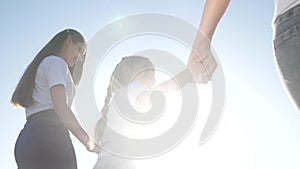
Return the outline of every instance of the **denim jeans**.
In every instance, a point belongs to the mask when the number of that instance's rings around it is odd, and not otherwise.
[[[54,110],[45,110],[32,115],[28,118],[26,123],[23,129],[20,133],[15,146],[15,158],[19,169],[77,169],[77,166],[75,152],[67,129],[63,125],[60,121]]]
[[[300,4],[291,9],[276,18],[274,24],[274,39],[273,44],[275,55],[275,59],[280,76],[283,83],[289,95],[299,112],[300,112]]]

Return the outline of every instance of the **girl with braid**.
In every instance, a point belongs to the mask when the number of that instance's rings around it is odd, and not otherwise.
[[[194,81],[189,69],[184,70],[171,79],[159,85],[155,86],[155,73],[153,65],[149,59],[141,56],[129,56],[123,58],[117,65],[111,76],[109,85],[107,89],[107,93],[101,113],[102,117],[98,121],[95,128],[95,141],[100,143],[98,144],[104,146],[110,144],[112,140],[111,133],[107,130],[107,126],[111,127],[119,133],[129,136],[131,131],[136,129],[131,125],[119,114],[114,101],[119,97],[118,93],[127,91],[129,102],[134,108],[140,112],[148,111],[151,108],[150,103],[150,96],[153,91],[158,90],[165,94],[170,91],[178,90],[179,86],[183,86],[188,83]],[[136,168],[135,161],[119,157],[107,151],[101,151],[98,157],[98,160],[93,169],[102,169],[106,168],[119,169]],[[191,66],[199,66],[199,62]]]

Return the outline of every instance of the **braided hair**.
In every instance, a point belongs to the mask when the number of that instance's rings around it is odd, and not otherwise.
[[[150,60],[144,57],[140,56],[126,56],[128,57],[123,57],[121,61],[117,64],[110,78],[110,82],[107,88],[107,93],[104,101],[104,105],[101,111],[102,116],[98,121],[95,127],[95,141],[98,142],[100,141],[104,132],[106,125],[107,118],[106,117],[109,110],[109,107],[110,103],[113,93],[114,93],[123,87],[128,86],[131,81],[133,76],[142,69],[146,66],[153,67],[153,66]]]

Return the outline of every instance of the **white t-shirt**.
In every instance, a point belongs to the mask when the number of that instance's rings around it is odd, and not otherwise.
[[[118,90],[117,93],[113,94],[109,109],[106,116],[107,122],[107,126],[110,126],[113,130],[122,135],[126,136],[131,137],[136,134],[135,128],[133,124],[129,121],[125,120],[127,119],[121,114],[125,112],[120,112],[119,110],[115,99],[118,94],[122,92],[126,92],[126,94],[132,107],[135,108],[135,101],[138,96],[143,92],[149,90],[149,88],[143,84],[135,81],[136,82],[131,83],[130,85]],[[114,159],[116,161],[127,161],[117,157],[109,152],[103,151],[99,154],[98,159],[98,165],[99,165],[110,158],[112,158],[110,160]],[[103,145],[111,144],[113,139],[111,136],[111,133],[106,130],[104,130],[103,136],[101,142],[102,146]],[[95,167],[98,168],[102,168],[100,167]],[[128,162],[129,163],[130,159]]]
[[[120,134],[129,136],[136,132],[133,125],[128,121],[122,115],[118,108],[115,98],[122,92],[126,92],[125,95],[128,96],[129,101],[134,107],[135,103],[135,99],[143,92],[149,90],[148,87],[139,82],[134,82],[129,85],[119,90],[114,94],[113,94],[109,109],[106,116],[107,122],[107,126],[111,127],[113,131],[114,131]],[[136,168],[135,165],[135,160],[124,159],[115,155],[111,153],[105,150],[99,154],[98,159],[93,169],[111,168],[118,169],[123,169],[128,168],[132,169]],[[114,139],[111,132],[106,128],[102,136],[101,145],[105,147],[115,143],[112,142]]]
[[[274,19],[273,19],[274,21],[277,17],[278,16],[281,14],[282,14],[293,7],[299,4],[300,4],[300,1],[298,0],[274,0]]]
[[[162,117],[159,117],[155,122],[144,125],[142,124],[137,124],[131,121],[124,118],[124,111],[120,111],[117,105],[123,103],[117,103],[118,93],[126,91],[128,88],[128,98],[131,106],[141,113],[147,113],[151,107],[151,103],[150,99],[151,89],[142,83],[136,81],[121,89],[113,95],[110,104],[109,110],[107,114],[107,124],[113,131],[118,133],[123,136],[130,138],[138,139],[142,139],[154,137],[159,135],[168,130],[176,121],[181,110],[176,108],[182,106],[176,102],[175,104],[169,104],[169,97],[174,98],[174,94],[177,96],[176,90],[174,93],[171,91],[167,93],[164,93],[166,100],[166,107],[164,107],[164,111]],[[127,151],[128,147],[124,147],[125,150],[123,150],[123,147],[118,146],[119,144],[118,140],[116,139],[110,131],[105,129],[100,145],[105,149],[99,154],[97,162],[94,167],[94,169],[110,168],[119,169],[129,169],[140,168],[137,166],[142,166],[145,164],[139,160],[129,159],[119,157],[109,152],[111,150],[104,150],[108,147],[118,147],[116,151]],[[143,98],[138,98],[139,102],[136,104],[137,98],[144,92],[148,92],[143,94]],[[130,148],[135,148],[133,144]],[[173,108],[177,110],[178,112],[174,111]],[[174,103],[174,99],[170,102]]]
[[[59,84],[63,84],[66,90],[67,102],[68,105],[71,106],[73,98],[75,94],[75,86],[73,82],[72,77],[67,64],[63,59],[57,56],[48,56],[42,61],[38,67],[36,74],[35,80],[35,84],[32,95],[33,99],[33,104],[25,108],[26,114],[27,117],[35,113],[42,111],[42,110],[53,109],[52,101],[51,99],[50,88],[54,86]]]

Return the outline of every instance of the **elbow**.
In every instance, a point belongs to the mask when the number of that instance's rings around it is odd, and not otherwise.
[[[55,106],[54,109],[61,122],[68,128],[68,126],[72,125],[70,124],[71,122],[69,119],[68,115],[68,111],[70,111],[67,105],[65,106],[61,105],[59,106]]]

